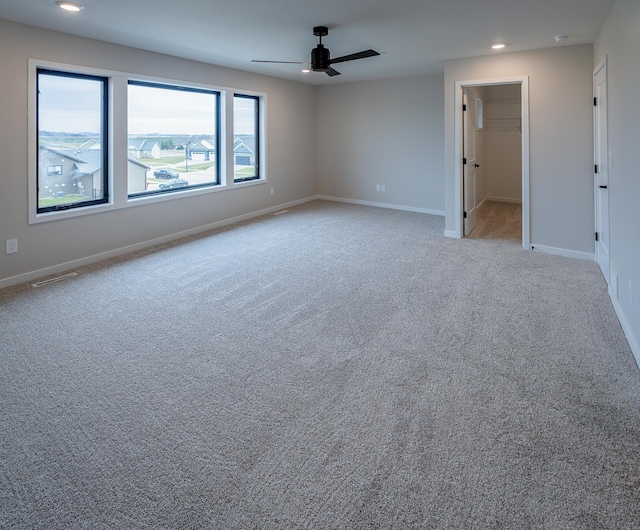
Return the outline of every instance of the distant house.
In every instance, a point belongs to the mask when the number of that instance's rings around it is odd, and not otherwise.
[[[39,154],[39,198],[51,196],[62,196],[71,194],[94,198],[102,196],[101,149],[56,149],[45,147],[40,147]]]
[[[129,146],[129,156],[137,159],[142,158],[149,158],[156,159],[160,158],[160,146],[157,141],[149,140],[144,140],[138,144]]]
[[[128,159],[128,160],[128,193],[130,194],[145,191],[147,187],[147,173],[151,167],[131,158]]]
[[[255,136],[236,136],[234,139],[234,165],[251,166],[255,164]]]
[[[186,156],[189,160],[204,161],[209,161],[215,158],[215,146],[206,140],[203,139],[193,143],[186,145]]]
[[[86,149],[55,149],[47,147],[40,147],[39,154],[39,197],[62,196],[72,194],[93,198],[102,197],[102,151],[98,142],[98,148],[93,143]],[[128,175],[129,193],[146,190],[146,173],[151,168],[129,157],[128,162]]]

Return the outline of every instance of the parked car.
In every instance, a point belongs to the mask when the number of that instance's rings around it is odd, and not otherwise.
[[[179,176],[180,175],[176,172],[168,169],[162,169],[154,171],[154,176],[155,178],[164,179],[169,179],[178,178]]]
[[[167,180],[167,182],[159,184],[159,188],[162,189],[180,188],[189,186],[189,182],[187,180],[178,178],[174,178]]]

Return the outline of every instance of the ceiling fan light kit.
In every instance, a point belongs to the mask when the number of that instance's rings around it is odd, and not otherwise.
[[[340,75],[340,72],[336,71],[331,65],[333,64],[366,58],[380,55],[380,53],[371,49],[340,57],[331,59],[329,49],[324,47],[322,43],[322,37],[328,36],[328,28],[324,26],[317,26],[313,28],[313,34],[319,38],[319,42],[317,46],[311,50],[311,58],[310,69],[315,72],[324,72],[330,76]],[[252,62],[278,63],[309,64],[302,62],[253,60]]]

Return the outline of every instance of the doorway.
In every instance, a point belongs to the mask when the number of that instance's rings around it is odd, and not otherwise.
[[[472,235],[474,224],[485,201],[521,203],[521,241],[523,248],[530,249],[529,188],[529,99],[528,76],[455,82],[455,142],[456,170],[455,193],[456,237],[462,237]],[[513,167],[515,158],[520,167],[520,182],[507,181],[495,182],[488,187],[489,177],[485,156],[489,129],[497,133],[494,142],[503,148],[511,143],[511,154],[507,154],[495,164],[491,172],[495,173],[500,164]],[[519,106],[518,116],[505,112],[515,105]],[[494,109],[488,112],[492,100]],[[495,157],[495,146],[491,149]]]

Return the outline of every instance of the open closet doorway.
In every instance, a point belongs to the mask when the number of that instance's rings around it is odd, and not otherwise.
[[[528,78],[516,79],[482,80],[456,83],[456,131],[457,161],[456,205],[459,209],[459,237],[512,239],[521,241],[524,248],[530,249],[529,222],[529,189]]]

